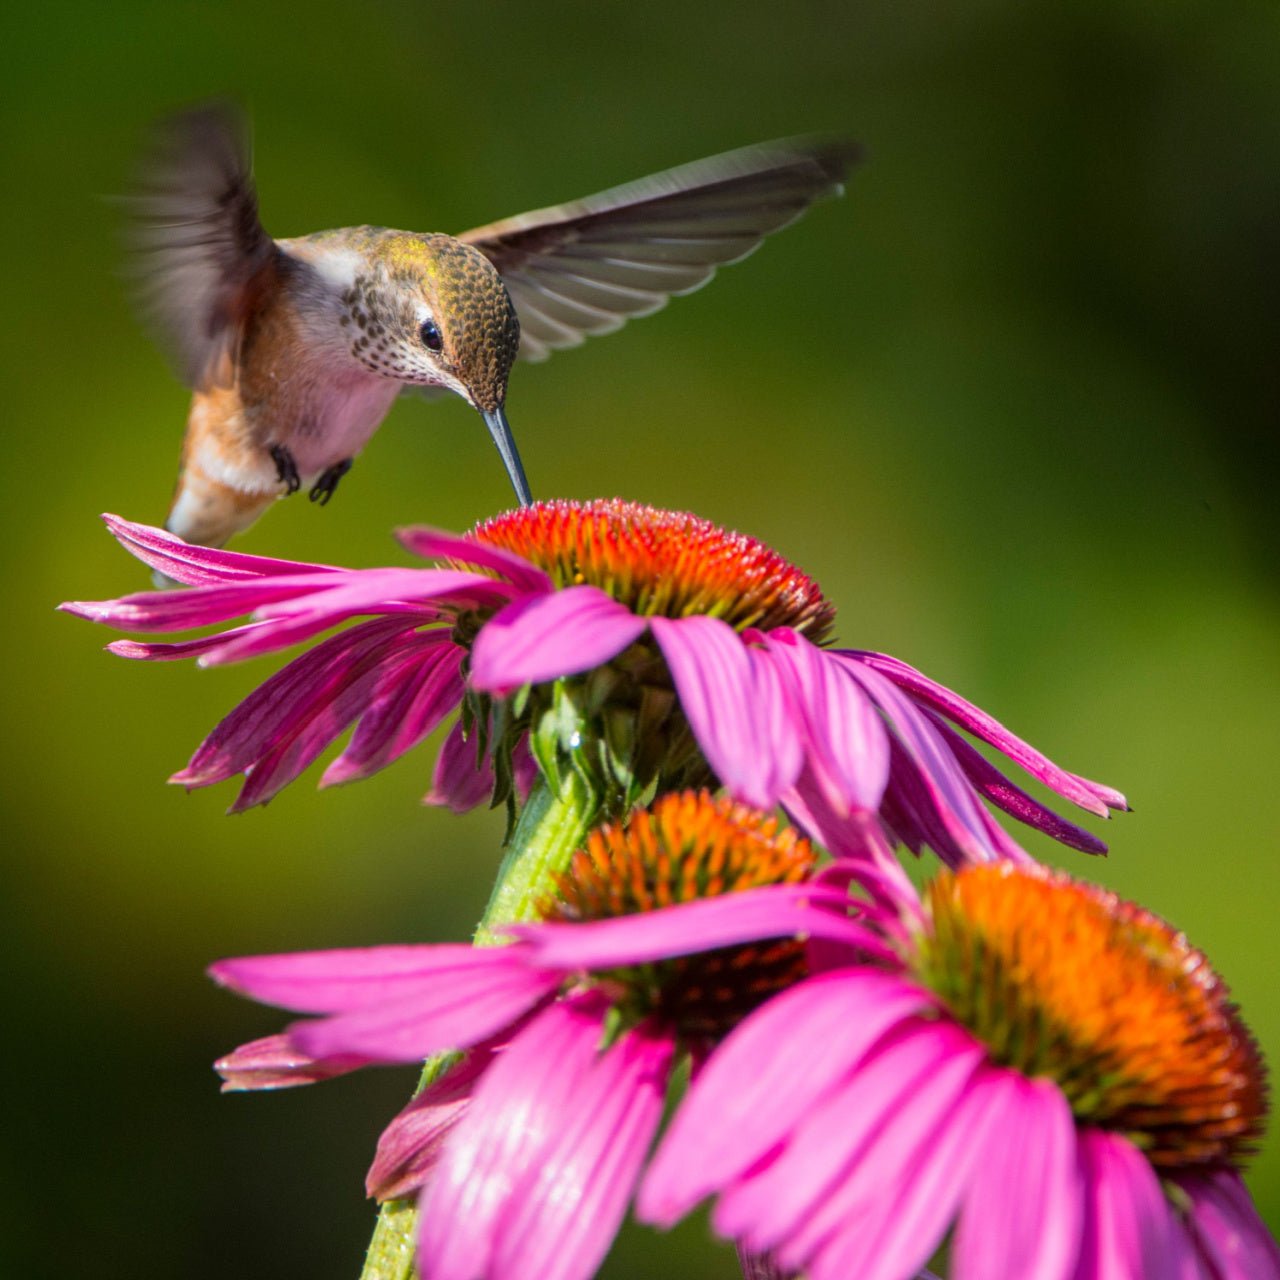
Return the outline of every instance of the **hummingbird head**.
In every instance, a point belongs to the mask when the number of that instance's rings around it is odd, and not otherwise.
[[[447,235],[386,231],[378,234],[372,247],[376,270],[357,279],[347,295],[351,354],[370,371],[411,385],[446,387],[463,397],[481,414],[498,447],[521,503],[527,505],[532,499],[504,411],[507,380],[519,346],[519,319],[502,280],[492,263],[477,250]]]

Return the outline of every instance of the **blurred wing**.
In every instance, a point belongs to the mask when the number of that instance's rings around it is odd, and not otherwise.
[[[691,292],[709,281],[718,266],[736,261],[755,251],[765,236],[794,222],[815,199],[840,192],[843,178],[862,153],[858,145],[839,140],[798,138],[752,146],[688,164],[567,204],[528,213],[467,232],[458,237],[486,254],[501,274],[517,311],[521,327],[520,357],[531,360],[546,359],[551,350],[579,345],[587,335],[611,332],[631,317],[658,311],[671,295]]]
[[[243,324],[275,260],[275,246],[259,222],[251,171],[247,121],[231,106],[211,103],[176,116],[159,125],[136,192],[127,203],[131,216],[128,240],[142,306],[185,381],[196,388],[229,383]]]

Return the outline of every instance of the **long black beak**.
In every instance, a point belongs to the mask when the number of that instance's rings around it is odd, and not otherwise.
[[[531,505],[532,497],[517,448],[503,409],[499,407],[490,411],[481,411],[481,415],[500,453],[506,469],[521,506]]]

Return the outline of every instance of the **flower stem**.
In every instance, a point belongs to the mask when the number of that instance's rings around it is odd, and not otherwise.
[[[583,843],[600,810],[599,800],[578,771],[568,770],[562,774],[558,792],[554,794],[542,775],[538,777],[521,812],[500,868],[487,908],[475,932],[473,942],[479,946],[497,945],[504,941],[500,926],[533,918],[538,901],[553,887],[553,876],[565,869],[571,856]],[[414,1275],[414,1243],[416,1232],[416,1206],[413,1200],[391,1200],[382,1205],[359,1280],[413,1280]],[[416,1093],[438,1078],[455,1059],[450,1053],[427,1060]]]

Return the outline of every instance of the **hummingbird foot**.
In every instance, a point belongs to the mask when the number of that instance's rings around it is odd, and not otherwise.
[[[335,492],[339,482],[351,469],[353,464],[353,458],[344,458],[323,472],[309,492],[310,501],[322,506],[326,505]]]
[[[290,451],[286,446],[279,444],[270,445],[269,452],[276,466],[278,478],[286,487],[286,496],[291,495],[299,490],[301,482],[295,459]]]

